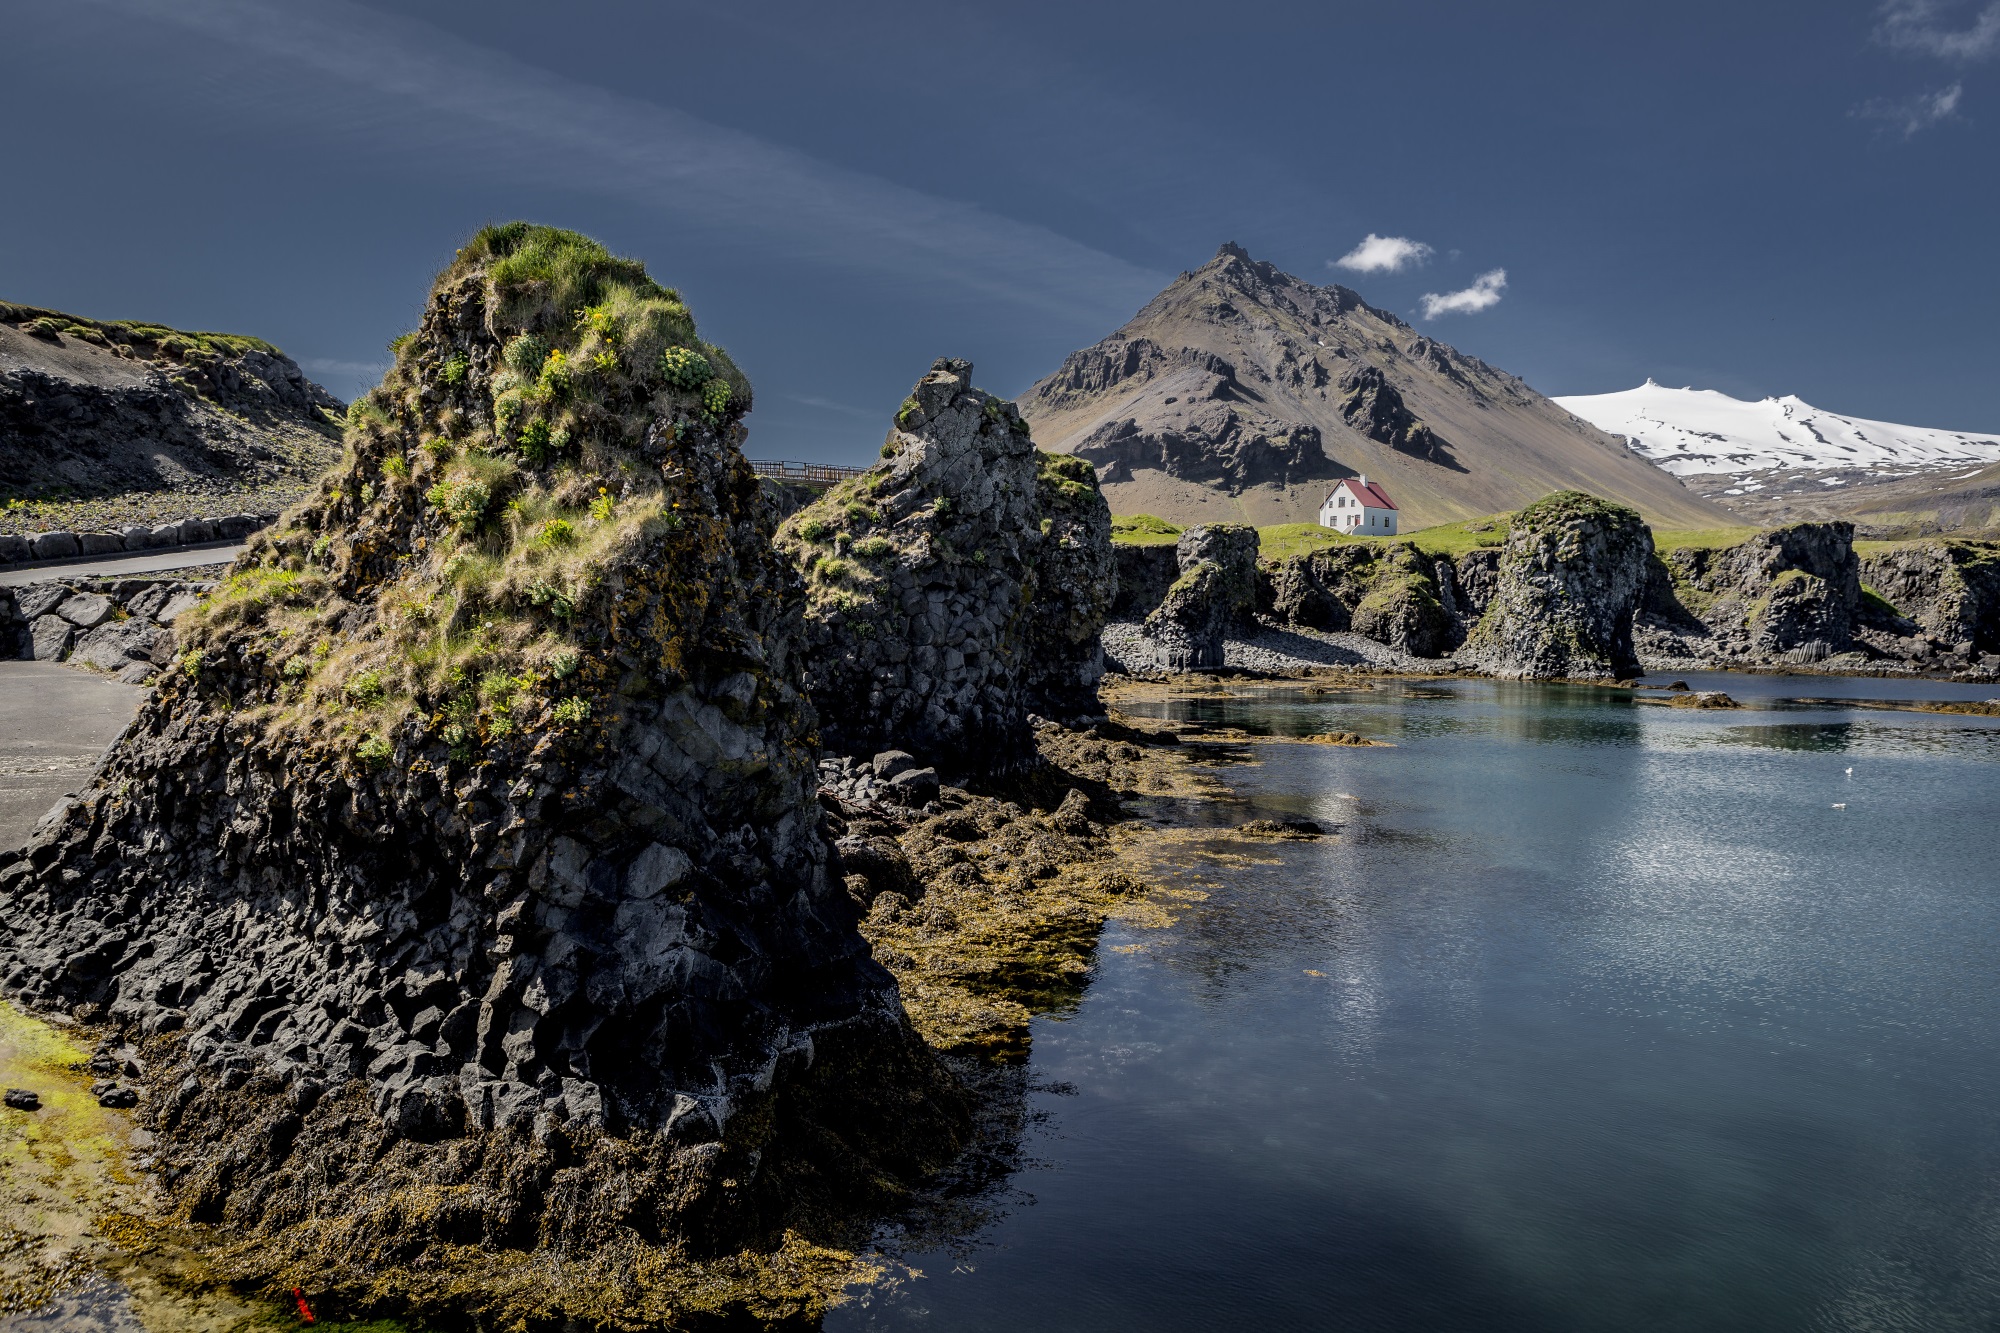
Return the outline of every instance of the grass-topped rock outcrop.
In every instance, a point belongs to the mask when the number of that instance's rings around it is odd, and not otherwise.
[[[1574,491],[1550,494],[1515,514],[1498,563],[1496,584],[1485,612],[1456,656],[1459,663],[1501,677],[1607,679],[1636,676],[1640,669],[1633,645],[1633,624],[1652,558],[1652,534],[1636,511]]]
[[[800,571],[806,586],[806,680],[828,751],[865,755],[896,748],[957,774],[1005,770],[1031,758],[1030,713],[1088,710],[1103,661],[1098,637],[1115,587],[1109,513],[1088,462],[1039,454],[1013,405],[972,387],[970,362],[939,359],[899,409],[878,465],[785,520],[778,546]]]
[[[819,1244],[855,1240],[854,1218],[955,1152],[965,1121],[956,1089],[910,1030],[891,978],[871,957],[822,839],[795,575],[774,546],[771,513],[739,448],[750,388],[672,291],[580,235],[516,224],[481,231],[443,273],[388,375],[349,413],[345,457],[310,500],[256,542],[205,604],[176,621],[181,654],[86,791],[0,874],[0,983],[31,1006],[68,1008],[151,1040],[141,1118],[158,1134],[162,1175],[187,1219],[224,1227],[220,1272],[273,1291],[306,1275],[335,1309],[400,1309],[496,1325],[670,1325],[731,1308],[776,1318],[814,1310],[838,1265]]]
[[[1239,524],[1209,524],[1188,529],[1176,542],[1175,551],[1179,574],[1143,625],[1146,636],[1157,645],[1158,664],[1169,671],[1223,667],[1225,640],[1230,633],[1253,629],[1257,603],[1257,567],[1258,535],[1255,528]]]

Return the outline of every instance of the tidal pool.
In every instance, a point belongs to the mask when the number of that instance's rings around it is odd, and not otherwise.
[[[1912,696],[1878,681],[1704,675],[1750,707],[1726,712],[1668,709],[1623,691],[1466,681],[1389,682],[1345,693],[1288,689],[1131,708],[1287,737],[1352,729],[1398,748],[1255,745],[1256,764],[1228,772],[1244,803],[1213,818],[1310,817],[1338,836],[1251,848],[1239,861],[1161,867],[1209,894],[1165,932],[1110,927],[1092,986],[1074,1012],[1035,1024],[1028,1156],[983,1229],[956,1245],[895,1253],[923,1276],[880,1285],[828,1316],[828,1329],[1087,1330],[1141,1329],[1930,1330],[2000,1328],[2000,719],[1881,710],[1865,702]],[[1983,698],[1993,688],[1936,686],[1918,697]]]

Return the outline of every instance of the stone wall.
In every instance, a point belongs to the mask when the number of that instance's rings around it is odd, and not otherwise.
[[[175,578],[136,577],[36,583],[0,590],[0,652],[10,648],[12,658],[68,662],[105,672],[128,684],[145,684],[170,662],[174,651],[173,623],[215,586],[213,582],[193,582]]]
[[[43,562],[169,550],[177,548],[243,540],[277,520],[274,514],[243,514],[212,519],[191,517],[172,523],[146,526],[130,525],[114,531],[73,532],[64,530],[0,534],[0,563]]]

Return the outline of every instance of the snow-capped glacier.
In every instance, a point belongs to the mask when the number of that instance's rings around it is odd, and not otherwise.
[[[2000,461],[2000,435],[1909,426],[1845,416],[1811,406],[1794,395],[1746,402],[1716,391],[1663,387],[1650,380],[1638,388],[1609,394],[1554,397],[1554,401],[1574,415],[1611,434],[1625,438],[1633,449],[1675,475],[1727,474],[1740,477],[1780,470],[1859,469],[1882,476],[1925,469]]]

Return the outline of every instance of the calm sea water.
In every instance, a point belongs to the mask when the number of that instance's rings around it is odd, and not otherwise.
[[[1853,700],[1891,697],[1883,682],[1704,676],[1753,707],[1739,712],[1669,711],[1615,691],[1473,682],[1402,682],[1353,693],[1178,703],[1150,710],[1288,735],[1352,728],[1398,749],[1265,745],[1229,778],[1248,803],[1216,818],[1303,814],[1339,830],[1339,838],[1258,851],[1269,864],[1188,870],[1211,894],[1168,932],[1111,927],[1093,986],[1075,1013],[1036,1026],[1029,1157],[996,1221],[958,1248],[904,1256],[925,1275],[835,1312],[829,1329],[1046,1330],[1182,1329],[1927,1330],[2000,1328],[2000,721],[1866,709]],[[1996,691],[1920,684],[1916,692],[1975,699]]]

